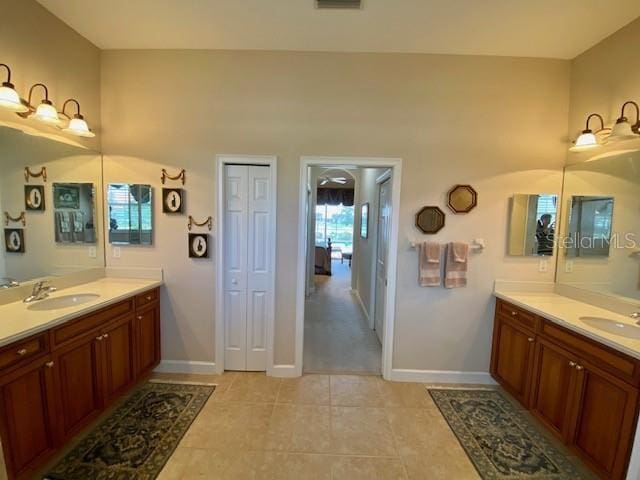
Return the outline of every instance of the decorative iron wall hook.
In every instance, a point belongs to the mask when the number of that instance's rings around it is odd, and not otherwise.
[[[197,222],[190,214],[188,217],[188,230],[191,231],[191,230],[194,225],[196,226],[200,226],[201,227],[206,225],[209,231],[213,230],[212,229],[212,217],[208,216],[205,220],[201,222]]]
[[[10,213],[6,211],[4,212],[5,220],[5,226],[8,226],[10,222],[21,222],[22,226],[26,226],[26,216],[24,211],[21,212],[18,216],[14,217],[9,214]]]
[[[32,172],[28,166],[24,168],[25,172],[25,180],[28,184],[30,177],[36,178],[38,177],[42,177],[44,182],[48,181],[47,180],[47,174],[46,167],[42,166],[39,172]]]
[[[165,181],[167,178],[171,180],[181,180],[183,186],[185,184],[186,178],[186,173],[185,169],[181,169],[179,173],[177,175],[173,176],[168,174],[166,170],[167,169],[162,169],[161,180],[163,185],[164,183],[165,185]]]

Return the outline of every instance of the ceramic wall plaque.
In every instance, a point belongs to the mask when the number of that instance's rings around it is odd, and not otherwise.
[[[25,197],[25,206],[26,210],[31,211],[44,211],[45,207],[44,186],[40,185],[24,185]]]
[[[448,192],[448,206],[453,212],[458,214],[463,213],[467,213],[477,206],[477,192],[469,185],[456,185]]]

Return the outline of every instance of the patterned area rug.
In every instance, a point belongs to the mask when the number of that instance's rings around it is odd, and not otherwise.
[[[483,480],[521,480],[572,480],[581,478],[569,460],[545,438],[531,422],[496,390],[481,390],[429,389],[430,394],[466,452]]]
[[[214,390],[215,386],[187,384],[147,382],[109,416],[81,440],[44,478],[52,480],[150,480],[155,479],[177,446],[179,442]]]

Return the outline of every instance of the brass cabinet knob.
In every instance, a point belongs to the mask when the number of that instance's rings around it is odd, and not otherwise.
[[[575,368],[577,366],[576,362],[570,361],[568,363],[571,368]]]
[[[105,339],[109,337],[109,335],[110,334],[106,333],[103,335],[103,339],[104,337]]]
[[[28,352],[28,350],[24,348],[17,350],[17,355],[22,356],[26,355]]]
[[[518,314],[518,312],[516,311],[511,311],[511,315],[513,316],[517,316]]]
[[[138,315],[137,318],[138,320],[142,320],[143,318],[143,316],[142,315]]]
[[[98,341],[102,341],[104,336],[103,335],[99,335],[101,336],[96,337],[97,342]]]
[[[575,366],[576,370],[580,371],[584,369],[584,367],[580,365],[577,365]]]
[[[530,343],[534,342],[534,338],[532,337],[528,337],[527,339],[529,343]]]
[[[151,301],[152,300],[152,296],[150,295],[149,294],[146,298],[147,301]]]
[[[50,362],[46,362],[45,365],[46,367],[51,368],[54,366],[54,362],[52,361],[48,361]]]

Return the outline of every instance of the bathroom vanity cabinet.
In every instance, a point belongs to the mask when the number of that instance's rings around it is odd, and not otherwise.
[[[496,305],[491,364],[491,374],[498,382],[603,479],[623,480],[627,469],[638,416],[638,399],[640,384],[640,361],[528,311],[498,299]]]
[[[68,440],[91,422],[117,398],[145,377],[160,362],[160,326],[159,293],[157,288],[110,305],[0,349],[0,431],[9,478],[27,478]]]

